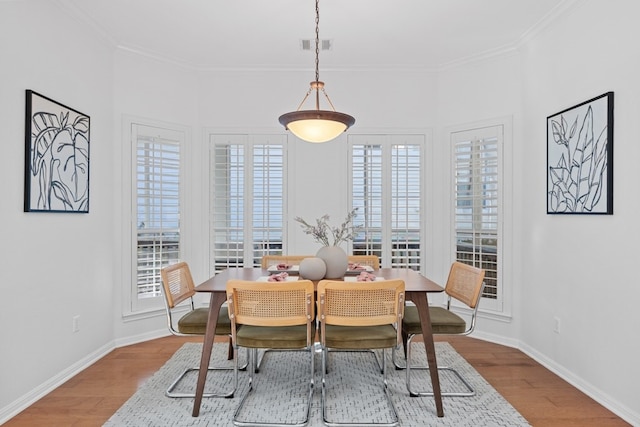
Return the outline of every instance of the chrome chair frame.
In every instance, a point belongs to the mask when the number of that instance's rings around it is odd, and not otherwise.
[[[386,348],[381,348],[382,352],[382,360],[380,363],[374,350],[355,350],[330,348],[325,344],[326,330],[326,318],[325,314],[326,296],[324,292],[325,282],[335,282],[330,280],[324,280],[319,283],[317,295],[319,310],[318,317],[320,321],[321,329],[320,335],[321,339],[322,363],[321,411],[324,424],[330,427],[358,427],[371,426],[394,427],[399,426],[399,418],[394,404],[389,392],[386,369],[386,356],[385,352]],[[382,375],[383,390],[392,415],[393,421],[389,423],[376,423],[338,422],[329,420],[327,416],[326,405],[326,387],[327,361],[329,351],[334,352],[367,352],[373,355],[380,370]],[[396,347],[401,341],[401,325],[404,303],[404,283],[402,283],[402,291],[397,294],[396,319]],[[346,320],[345,324],[377,326],[381,323],[354,323],[353,320]],[[370,282],[373,283],[383,283],[381,282]],[[393,282],[402,282],[393,280]]]
[[[393,351],[392,355],[392,359],[396,369],[406,369],[406,387],[411,397],[426,396],[433,396],[435,393],[428,391],[418,391],[411,388],[411,370],[430,370],[425,366],[411,366],[411,353],[412,341],[415,336],[420,334],[412,334],[407,337],[405,348],[405,366],[401,366],[397,360],[397,351]],[[465,391],[455,392],[441,391],[441,396],[446,397],[469,397],[475,395],[475,390],[463,376],[454,368],[447,366],[438,366],[437,370],[450,372],[457,377],[467,390]],[[443,333],[439,333],[436,335],[445,335],[466,336],[472,333],[475,329],[479,304],[485,285],[484,280],[480,285],[478,294],[478,298],[472,309],[471,318],[465,331],[460,333],[453,333],[449,334]],[[447,293],[446,310],[450,312],[451,308],[452,296]],[[482,277],[485,277],[483,272]]]
[[[170,280],[169,276],[173,271],[185,268],[188,275],[187,280],[191,281],[189,287],[193,287],[193,282],[187,262],[179,262],[162,269],[162,279],[163,283],[162,290],[164,297],[168,329],[172,335],[185,337],[190,336],[202,336],[205,334],[197,333],[184,333],[175,328],[175,323],[173,310],[182,302],[187,300],[187,306],[189,309],[185,315],[196,310],[204,310],[208,312],[208,308],[196,309],[193,297],[192,295],[178,302],[172,307],[170,304],[167,290]],[[172,398],[195,398],[195,393],[174,392],[175,389],[185,376],[192,372],[198,372],[200,367],[196,366],[185,369],[169,386],[165,392],[166,396]],[[203,394],[203,398],[232,398],[238,386],[234,386],[231,390],[222,392],[209,392]],[[221,367],[209,366],[207,371],[230,371],[235,368],[230,367]],[[234,358],[233,349],[230,342],[229,347],[229,359]],[[223,312],[221,316],[229,316]],[[246,368],[247,362],[242,367]]]
[[[237,420],[248,398],[254,390],[254,374],[258,372],[258,363],[262,363],[264,356],[258,361],[257,348],[247,348],[249,360],[248,377],[248,390],[242,398],[233,416],[233,424],[237,426],[246,427],[268,426],[281,427],[304,427],[309,423],[315,382],[315,354],[314,347],[315,325],[315,313],[313,287],[311,281],[306,280],[308,291],[305,298],[307,333],[307,345],[304,349],[288,348],[264,348],[265,352],[294,351],[308,351],[310,359],[310,372],[307,408],[304,421],[297,423],[273,423],[246,421]],[[262,326],[253,319],[247,322],[236,313],[238,302],[234,302],[233,287],[245,285],[253,286],[257,285],[258,289],[263,288],[267,289],[266,283],[237,280],[227,282],[227,302],[229,309],[229,315],[232,325],[232,337],[234,348],[237,352],[239,346],[237,342],[237,330],[245,325]],[[238,371],[239,371],[237,358],[235,358],[235,380],[236,388],[239,382]],[[286,283],[276,285],[275,289],[287,290]],[[288,282],[293,285],[300,285],[302,281]],[[264,326],[275,325],[268,320]],[[289,325],[299,324],[294,322]],[[288,323],[289,320],[282,320]]]

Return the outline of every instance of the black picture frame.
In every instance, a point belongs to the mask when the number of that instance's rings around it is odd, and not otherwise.
[[[609,215],[613,214],[613,144],[614,92],[608,92],[547,117],[547,214],[592,214]]]
[[[24,212],[58,212],[89,213],[90,121],[89,116],[31,90],[26,91]]]

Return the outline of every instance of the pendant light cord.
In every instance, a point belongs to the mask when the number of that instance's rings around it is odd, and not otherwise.
[[[319,0],[316,0],[316,16],[315,25],[316,23],[315,32],[315,73],[316,83],[319,82]],[[319,85],[316,85],[316,110],[319,110],[320,101],[319,92],[320,90]]]
[[[315,70],[316,82],[319,81],[319,0],[316,0],[316,17],[315,24],[316,22],[315,35]]]

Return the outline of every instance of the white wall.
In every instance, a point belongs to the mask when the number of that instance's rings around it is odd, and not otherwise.
[[[518,346],[518,326],[522,320],[519,310],[520,283],[519,278],[519,252],[512,249],[518,245],[518,206],[514,202],[517,198],[517,188],[521,169],[520,164],[522,160],[519,154],[521,145],[520,124],[522,119],[521,104],[521,68],[519,56],[514,50],[508,50],[496,56],[491,56],[465,64],[459,64],[441,71],[438,83],[438,126],[435,144],[437,157],[445,160],[435,165],[434,176],[446,177],[445,184],[438,187],[436,202],[441,206],[453,206],[450,182],[451,144],[448,133],[453,129],[470,129],[489,126],[504,122],[510,123],[511,127],[504,126],[505,142],[503,148],[503,197],[501,201],[503,208],[501,220],[503,228],[502,257],[503,314],[498,315],[485,313],[481,303],[480,307],[482,320],[478,322],[477,331],[485,338],[513,346]],[[439,240],[447,243],[444,247],[448,256],[443,259],[443,269],[450,264],[452,251],[449,245],[451,229],[451,213],[441,208],[445,215],[438,219],[443,226],[437,228],[441,234]]]
[[[635,239],[639,235],[637,181],[631,177],[640,149],[633,124],[640,113],[636,96],[640,91],[637,74],[640,63],[636,45],[640,32],[634,20],[640,11],[640,4],[631,0],[610,2],[594,1],[573,2],[570,8],[519,46],[518,53],[455,66],[440,73],[438,89],[438,141],[446,145],[446,127],[463,123],[487,120],[501,115],[513,115],[512,179],[511,190],[513,224],[505,224],[513,237],[513,253],[507,252],[505,285],[511,290],[512,312],[508,324],[493,318],[482,318],[477,326],[478,336],[517,346],[633,424],[640,424],[640,401],[633,389],[639,377],[640,342],[636,339],[640,316],[634,303],[640,299],[640,288],[636,286],[634,254]],[[608,91],[615,91],[614,160],[614,216],[546,215],[546,117]],[[555,317],[560,318],[560,334],[553,333]]]
[[[0,286],[4,298],[0,313],[1,335],[0,342],[0,419],[32,400],[38,392],[57,383],[99,354],[110,349],[114,334],[113,295],[115,285],[113,256],[112,163],[114,137],[111,126],[113,113],[112,94],[112,75],[113,59],[111,50],[71,17],[60,12],[54,3],[48,1],[0,2],[0,115],[2,123],[0,135],[4,151],[0,180],[4,182],[0,207],[0,234],[2,238],[2,267],[0,271]],[[89,214],[23,213],[25,89],[31,89],[90,116],[91,120],[90,161],[90,210]],[[72,317],[80,315],[80,332],[72,333]]]
[[[522,325],[518,333],[526,349],[605,403],[609,403],[627,414],[627,418],[640,424],[640,401],[636,389],[640,373],[640,342],[638,338],[640,288],[636,271],[636,240],[640,236],[638,180],[634,178],[640,153],[636,126],[640,114],[638,70],[640,66],[637,43],[640,36],[637,17],[640,13],[640,3],[632,0],[607,2],[592,0],[577,3],[575,7],[530,41],[523,50],[523,160],[521,164],[524,179],[520,191],[522,239],[520,246],[523,261],[520,275],[522,292]],[[614,130],[614,216],[546,215],[546,117],[608,91],[615,91]],[[561,334],[553,333],[553,317],[561,318]]]
[[[397,70],[364,71],[360,70],[340,71],[330,70],[322,72],[325,88],[337,110],[350,114],[356,118],[356,122],[347,134],[365,133],[373,131],[389,132],[418,128],[428,131],[435,122],[435,74],[423,71]],[[307,91],[314,76],[312,71],[253,70],[249,71],[214,71],[201,73],[200,95],[201,103],[200,112],[201,124],[208,129],[224,131],[256,131],[285,133],[278,121],[280,115],[296,109]],[[296,215],[311,220],[329,213],[332,222],[341,222],[349,209],[349,199],[346,134],[326,144],[315,144],[299,141],[289,149],[291,167],[288,216],[291,221],[288,228],[290,233],[288,250],[294,253],[313,254],[320,248],[292,220]],[[307,103],[304,107],[311,108],[313,104]],[[203,164],[203,176],[207,165]],[[296,139],[290,133],[289,138]]]
[[[115,53],[114,68],[114,104],[113,117],[115,162],[114,167],[115,189],[114,206],[116,215],[114,227],[116,258],[115,276],[119,279],[116,289],[115,322],[115,341],[120,345],[138,341],[167,333],[164,309],[131,317],[131,305],[127,292],[132,280],[132,272],[136,269],[132,264],[132,223],[127,221],[131,216],[131,166],[130,162],[131,142],[126,139],[127,133],[123,128],[124,122],[128,119],[145,121],[161,127],[167,125],[188,129],[188,139],[185,153],[188,158],[186,182],[191,182],[194,175],[198,177],[199,170],[193,170],[190,165],[198,163],[192,155],[198,153],[201,133],[197,131],[198,90],[194,70],[126,51],[120,50]],[[187,243],[183,248],[184,259],[190,260],[192,255],[190,242],[201,239],[199,226],[200,200],[198,189],[201,180],[193,179],[195,186],[186,186],[185,203],[194,208],[187,210],[182,226],[182,231]],[[196,281],[205,279],[196,269],[193,276]]]

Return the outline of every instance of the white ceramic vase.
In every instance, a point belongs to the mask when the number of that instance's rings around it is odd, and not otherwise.
[[[320,280],[324,278],[326,273],[326,265],[324,260],[318,257],[311,257],[303,259],[300,263],[299,268],[299,273],[302,278],[315,281]]]
[[[345,251],[340,246],[324,246],[316,253],[317,257],[323,259],[326,265],[326,272],[324,277],[328,279],[338,279],[344,277],[345,274],[348,268],[348,257]]]

